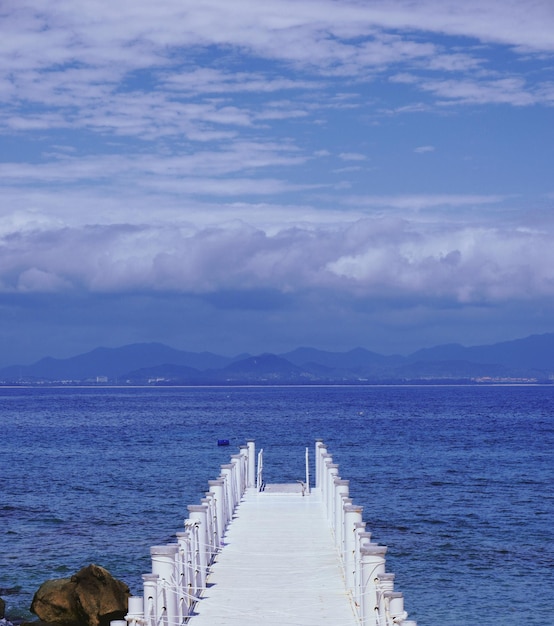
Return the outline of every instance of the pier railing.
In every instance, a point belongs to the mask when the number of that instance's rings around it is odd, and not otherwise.
[[[408,615],[404,608],[403,594],[394,590],[394,574],[385,572],[385,562],[386,546],[381,546],[371,542],[371,533],[366,531],[366,523],[362,521],[362,507],[353,504],[349,494],[349,481],[341,479],[336,465],[323,442],[319,439],[316,443],[315,456],[316,489],[320,491],[327,518],[333,532],[337,549],[342,558],[346,586],[353,599],[362,626],[417,626],[415,621],[407,619]]]
[[[129,598],[128,611],[124,621],[113,621],[111,626],[179,626],[186,622],[206,586],[207,573],[222,543],[225,531],[247,487],[254,487],[256,482],[256,459],[254,441],[248,441],[247,445],[241,446],[240,453],[231,456],[231,462],[221,466],[221,474],[217,479],[208,481],[209,488],[200,504],[188,506],[188,517],[184,521],[184,530],[176,534],[177,542],[151,547],[152,572],[143,575],[143,596],[133,596]]]
[[[184,530],[176,534],[177,542],[151,547],[152,572],[143,575],[143,596],[130,596],[125,620],[112,621],[111,626],[181,626],[187,622],[204,590],[209,569],[222,545],[224,536],[234,512],[247,488],[258,491],[262,488],[263,454],[256,457],[254,441],[248,441],[247,445],[241,446],[239,454],[232,455],[230,463],[221,465],[220,477],[208,482],[209,488],[200,504],[188,506],[188,516],[184,521]],[[302,495],[321,496],[323,511],[332,530],[337,550],[341,557],[347,593],[352,599],[361,626],[417,626],[415,621],[407,619],[402,593],[394,591],[394,574],[385,572],[386,547],[371,542],[371,536],[362,520],[362,507],[354,505],[349,495],[349,481],[341,478],[336,465],[323,442],[318,440],[315,447],[315,489],[310,490],[309,482],[308,453],[306,453],[306,488],[302,490]]]

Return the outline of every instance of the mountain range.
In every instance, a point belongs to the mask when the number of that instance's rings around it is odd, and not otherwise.
[[[196,353],[179,350],[157,343],[138,343],[116,348],[99,348],[67,359],[45,358],[33,364],[0,368],[0,384],[78,384],[89,383],[148,385],[284,384],[339,384],[453,382],[552,382],[554,378],[554,332],[490,345],[467,347],[457,344],[448,344],[420,350],[406,356],[396,355],[386,356],[360,347],[346,352],[332,352],[303,347],[282,354],[240,355],[229,357],[207,352]]]

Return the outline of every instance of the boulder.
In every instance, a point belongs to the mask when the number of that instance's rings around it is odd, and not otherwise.
[[[3,619],[5,616],[5,602],[1,597],[0,599],[0,619]]]
[[[99,566],[91,564],[78,572],[70,578],[49,580],[44,583],[35,594],[30,609],[35,614],[44,622],[58,624],[62,626],[108,626],[111,620],[123,619],[127,611],[128,598],[130,594],[129,589],[126,584],[112,577],[107,570]]]

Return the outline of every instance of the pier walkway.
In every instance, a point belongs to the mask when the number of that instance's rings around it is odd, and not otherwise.
[[[263,450],[256,455],[254,441],[249,441],[222,469],[219,478],[208,482],[209,490],[199,505],[189,505],[183,531],[176,533],[177,542],[151,548],[152,572],[143,575],[144,595],[130,597],[125,620],[113,621],[112,626],[271,626],[417,626],[405,611],[402,594],[394,590],[394,574],[385,571],[386,547],[374,544],[362,518],[362,508],[353,504],[349,496],[349,483],[338,475],[338,468],[322,441],[317,441],[315,448],[315,488],[310,488],[308,449],[306,453],[306,479],[295,484],[265,485],[263,479]]]
[[[321,498],[314,495],[302,497],[301,493],[258,492],[249,488],[225,537],[225,545],[212,567],[208,580],[208,587],[195,608],[195,613],[190,622],[191,626],[212,626],[216,625],[267,626],[299,625],[306,626],[357,626],[358,622],[351,599],[346,590],[339,557],[323,512]]]

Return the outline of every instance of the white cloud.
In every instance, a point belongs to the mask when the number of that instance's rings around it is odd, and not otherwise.
[[[430,209],[438,207],[453,207],[476,206],[495,204],[499,203],[507,199],[507,196],[493,194],[487,195],[465,194],[417,194],[407,195],[375,196],[368,195],[362,196],[347,196],[342,200],[348,205],[384,208],[389,207],[397,209],[408,210]]]
[[[187,72],[179,72],[167,73],[162,81],[169,88],[184,91],[187,95],[200,94],[225,94],[246,92],[265,93],[270,93],[291,90],[319,89],[325,85],[320,82],[288,78],[280,76],[272,77],[261,73],[247,72],[233,72],[210,68],[194,68]]]
[[[367,160],[367,158],[364,154],[358,153],[354,153],[350,152],[348,153],[341,153],[339,154],[339,158],[344,161],[362,161]]]
[[[72,286],[70,282],[56,274],[32,267],[23,271],[19,276],[17,282],[16,291],[24,293],[53,293],[69,290]]]
[[[430,145],[423,145],[425,146],[420,146],[415,148],[413,152],[421,154],[433,152],[435,151],[435,147]]]
[[[154,226],[94,226],[22,233],[17,238],[3,237],[4,255],[0,261],[0,278],[5,290],[26,292],[67,291],[69,286],[94,292],[145,292],[208,293],[223,289],[272,289],[288,293],[299,293],[305,290],[329,289],[357,296],[380,298],[397,297],[427,301],[437,297],[463,303],[497,302],[508,299],[525,300],[535,297],[554,296],[554,252],[551,246],[552,233],[467,225],[419,224],[403,219],[363,219],[355,222],[293,228],[284,226],[270,234],[261,228],[236,220],[225,225],[195,228],[173,224]]]
[[[526,106],[538,103],[538,97],[532,93],[521,78],[504,78],[495,80],[435,80],[421,83],[421,88],[426,91],[432,92],[435,96],[446,99],[444,103],[453,102],[468,104],[510,104],[514,106]]]
[[[42,183],[63,182],[68,183],[82,181],[113,180],[115,185],[120,177],[134,180],[135,184],[148,183],[151,177],[156,177],[160,184],[175,179],[180,180],[184,177],[205,177],[225,176],[247,171],[251,172],[271,167],[274,168],[296,166],[306,162],[307,158],[299,153],[292,144],[260,143],[248,141],[236,141],[217,151],[209,150],[201,150],[174,156],[146,155],[120,155],[78,156],[61,154],[56,158],[51,157],[47,162],[38,164],[9,162],[0,163],[0,182]]]

